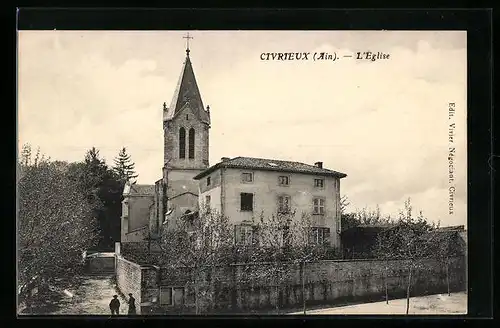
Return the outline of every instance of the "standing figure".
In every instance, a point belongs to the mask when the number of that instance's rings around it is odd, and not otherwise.
[[[112,300],[110,301],[109,305],[111,312],[112,315],[119,315],[120,301],[119,303],[118,296],[116,295],[114,295]]]
[[[134,299],[131,293],[129,293],[129,298],[128,305],[129,303],[128,314],[131,315],[135,315],[136,313],[135,297]]]

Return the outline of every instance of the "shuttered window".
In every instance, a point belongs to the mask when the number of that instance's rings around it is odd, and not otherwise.
[[[243,211],[253,211],[253,194],[251,193],[241,193],[240,196],[240,210]]]

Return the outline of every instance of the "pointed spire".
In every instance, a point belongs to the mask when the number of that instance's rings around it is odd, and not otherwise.
[[[210,124],[210,116],[204,107],[200,92],[198,88],[195,76],[189,55],[189,39],[193,39],[189,35],[182,38],[187,38],[188,42],[187,41],[186,57],[182,69],[180,77],[173,96],[172,101],[164,118],[164,120],[172,120],[185,106],[189,106],[196,116],[203,122]]]

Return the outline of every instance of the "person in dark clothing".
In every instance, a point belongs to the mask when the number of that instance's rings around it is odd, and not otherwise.
[[[131,293],[129,293],[129,298],[128,305],[129,303],[128,314],[131,315],[135,315],[136,313],[135,297],[134,299]]]
[[[111,300],[109,305],[111,312],[112,315],[119,315],[120,301],[119,303],[118,296],[116,295],[114,295],[112,300]]]

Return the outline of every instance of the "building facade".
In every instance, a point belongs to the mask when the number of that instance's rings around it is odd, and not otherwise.
[[[155,193],[154,186],[148,185],[133,184],[127,183],[124,188],[122,205],[121,228],[121,242],[139,242],[144,240],[147,236],[149,232],[150,216],[155,204]]]
[[[340,247],[341,216],[340,205],[340,180],[347,176],[343,173],[323,168],[321,161],[312,165],[296,162],[246,157],[237,157],[232,159],[223,158],[221,162],[207,169],[194,178],[199,181],[199,196],[200,207],[206,206],[226,217],[235,227],[237,240],[242,243],[250,242],[253,219],[275,215],[293,213],[297,216],[305,214],[310,216],[315,232],[315,238],[320,243],[328,241],[331,246]]]
[[[293,209],[299,214],[310,214],[314,223],[318,240],[328,240],[332,246],[340,247],[340,179],[347,176],[343,173],[323,168],[321,161],[312,165],[296,162],[243,157],[225,158],[216,165],[209,167],[209,133],[211,125],[209,105],[205,109],[196,80],[190,57],[190,50],[187,49],[179,80],[169,107],[164,102],[163,107],[164,155],[161,178],[152,185],[141,185],[143,189],[148,189],[147,197],[129,194],[131,189],[125,188],[124,193],[122,227],[122,241],[142,241],[146,238],[158,238],[162,229],[175,226],[175,222],[183,216],[198,212],[201,204],[208,203],[213,208],[229,218],[239,231],[234,236],[246,236],[251,229],[248,223],[258,215],[270,215]]]
[[[123,213],[134,212],[134,216],[125,215],[122,219],[122,241],[143,241],[147,236],[157,238],[163,226],[172,226],[176,219],[187,213],[197,212],[198,206],[198,186],[193,177],[208,168],[210,116],[209,107],[205,109],[198,87],[189,55],[190,50],[186,49],[186,56],[176,88],[169,107],[164,102],[162,123],[164,134],[164,157],[162,169],[162,178],[156,181],[154,185],[143,185],[152,190],[147,201],[131,201],[128,187],[124,189]],[[128,226],[132,226],[137,232],[132,236],[128,230]],[[150,206],[149,210],[145,207],[147,202]]]

